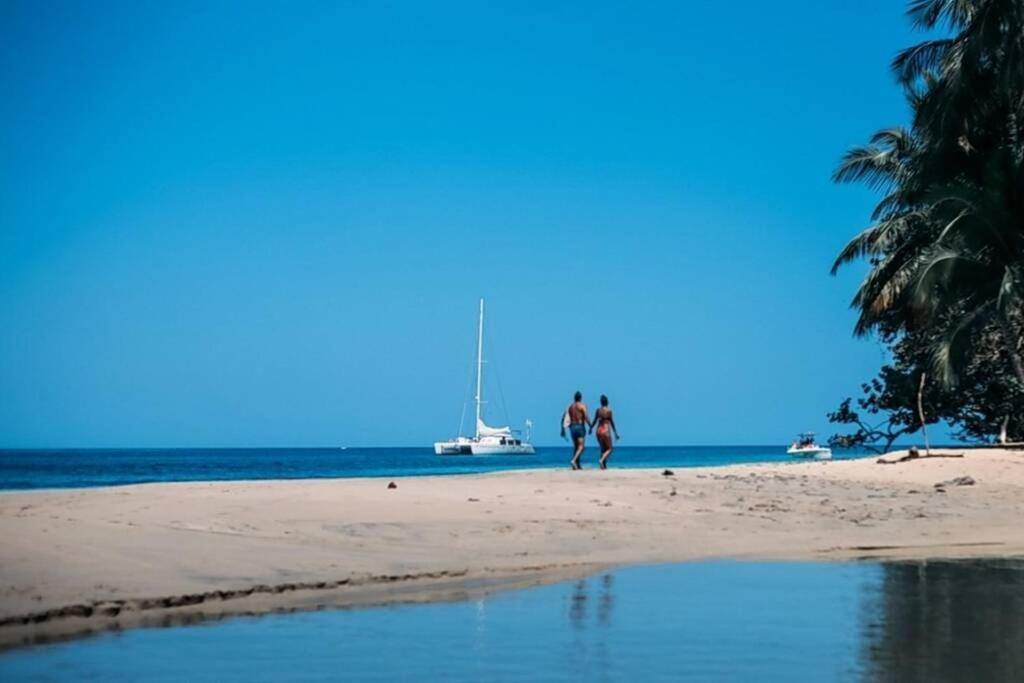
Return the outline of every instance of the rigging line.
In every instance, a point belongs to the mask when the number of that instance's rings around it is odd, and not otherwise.
[[[497,387],[502,408],[505,418],[505,425],[511,425],[511,422],[507,408],[507,403],[505,400],[496,361],[491,363],[494,367],[494,371],[495,383]]]
[[[510,417],[507,408],[507,403],[504,396],[499,374],[495,366],[495,383],[497,386],[504,416],[506,425],[510,425],[511,423]]]
[[[473,375],[475,363],[475,355],[474,360],[470,363],[469,368],[468,377],[466,383],[466,389],[464,392],[464,397],[457,436],[462,436],[467,405],[473,388]],[[474,349],[475,351],[476,340],[474,335]]]

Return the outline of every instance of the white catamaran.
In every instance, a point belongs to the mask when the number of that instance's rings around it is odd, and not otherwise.
[[[532,426],[529,420],[526,423],[528,431],[526,439],[520,439],[518,430],[513,430],[508,427],[491,427],[485,424],[481,415],[481,409],[484,402],[482,396],[483,354],[483,334],[484,302],[481,298],[480,306],[477,347],[475,407],[476,417],[476,428],[474,437],[459,436],[454,439],[434,443],[434,450],[437,455],[507,455],[534,454],[534,447],[529,443],[532,436],[529,432]]]

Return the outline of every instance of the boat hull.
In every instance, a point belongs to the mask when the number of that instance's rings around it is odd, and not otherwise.
[[[434,450],[436,455],[472,455],[471,448],[468,444],[452,443],[434,443]]]
[[[434,444],[435,454],[440,456],[451,455],[531,455],[535,453],[535,449],[531,444],[525,443],[516,444],[484,443],[466,440],[447,442],[438,442]]]
[[[535,453],[534,447],[530,444],[508,445],[472,444],[471,449],[473,455],[531,455]]]
[[[794,448],[790,447],[787,451],[788,454],[794,457],[800,457],[811,458],[821,460],[827,460],[832,458],[832,452],[830,448],[815,447],[813,448]]]

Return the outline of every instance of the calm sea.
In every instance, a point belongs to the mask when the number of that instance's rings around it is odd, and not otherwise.
[[[1015,561],[841,564],[709,562],[626,568],[580,581],[496,594],[479,600],[230,619],[202,625],[128,631],[69,643],[31,647],[0,654],[0,680],[195,681],[701,681],[862,681],[895,682],[1024,681],[1024,563]]]
[[[395,477],[415,475],[443,475],[515,469],[567,467],[571,454],[568,446],[552,448],[539,448],[534,456],[436,456],[430,448],[361,448],[115,449],[0,450],[0,490],[20,489],[88,487],[150,482],[358,477]],[[610,462],[612,467],[697,467],[747,463],[790,461],[784,446],[679,446],[675,447],[624,447],[616,449]],[[584,467],[596,467],[597,448],[589,447],[584,456]],[[862,457],[864,453],[836,451],[836,458]]]

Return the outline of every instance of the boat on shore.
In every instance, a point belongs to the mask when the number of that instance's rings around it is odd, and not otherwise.
[[[807,457],[820,460],[832,459],[832,453],[831,448],[824,446],[819,446],[815,441],[813,432],[805,432],[798,435],[797,437],[787,450],[788,454],[794,457]]]
[[[484,300],[480,299],[477,345],[475,407],[475,431],[472,438],[460,435],[453,439],[433,443],[435,455],[527,455],[534,454],[535,450],[530,442],[532,435],[532,422],[526,420],[527,434],[523,439],[519,430],[514,430],[507,426],[493,427],[486,424],[482,419],[483,393],[483,340]]]

